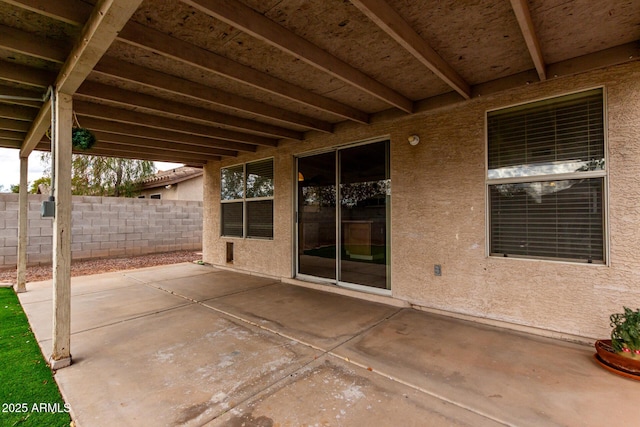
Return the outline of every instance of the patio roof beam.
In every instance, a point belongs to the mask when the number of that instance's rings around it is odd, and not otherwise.
[[[384,0],[351,0],[351,2],[379,27],[431,71],[466,99],[471,99],[471,89],[469,85],[428,43]]]
[[[256,152],[256,145],[246,144],[194,135],[151,128],[89,117],[84,117],[81,121],[82,126],[93,131],[101,131],[123,135],[145,138],[152,140],[173,142],[196,146],[206,147],[217,151],[216,154],[231,156],[237,156],[237,151],[250,152]]]
[[[4,2],[52,18],[74,25],[81,25],[87,20],[91,13],[92,9],[91,5],[82,1],[69,2],[65,1],[37,0],[1,0]]]
[[[227,92],[175,76],[108,57],[103,57],[94,69],[94,73],[115,77],[130,82],[165,91],[170,93],[208,102],[219,106],[231,108],[289,124],[329,133],[333,132],[333,124],[297,113]]]
[[[55,73],[21,65],[6,61],[0,61],[0,80],[23,85],[36,87],[36,88],[42,89],[42,95],[49,86],[54,82],[56,77]]]
[[[273,21],[249,7],[239,2],[230,0],[181,0],[185,3],[204,13],[216,18],[303,61],[318,69],[331,75],[407,113],[413,113],[413,102],[409,99],[321,48]]]
[[[521,30],[523,36],[539,77],[541,81],[546,80],[546,67],[539,42],[533,24],[527,0],[510,0],[514,12]]]
[[[15,120],[4,118],[0,118],[0,130],[6,131],[19,132],[23,132],[25,133],[29,131],[30,123],[25,121]]]
[[[135,22],[129,22],[119,35],[118,39],[129,44],[217,74],[222,76],[256,88],[346,119],[362,123],[369,123],[369,114],[329,98],[322,96],[290,83],[189,43],[175,38],[156,30],[144,26]]]
[[[157,130],[163,129],[163,130],[216,139],[248,144],[276,147],[279,143],[276,139],[219,128],[150,114],[143,113],[138,111],[122,109],[84,101],[77,101],[74,105],[74,110],[78,116],[86,117],[101,118],[116,122],[147,127]]]
[[[235,95],[213,90],[212,88],[146,68],[104,57],[93,70],[97,72],[151,87],[162,89],[166,91],[214,103],[261,116],[324,132],[333,132],[333,125],[327,122],[305,116]],[[82,1],[64,2],[45,0],[2,0],[8,3],[36,13],[74,25],[82,25],[88,18],[92,10],[91,6]],[[55,79],[55,74],[41,71],[7,62],[0,61],[0,79],[47,88]],[[266,133],[285,138],[302,140],[303,136],[301,132],[275,127],[271,127],[265,132],[261,129],[261,133]],[[231,115],[227,118],[235,119]],[[226,121],[226,117],[221,118]]]
[[[137,9],[142,0],[103,0],[96,3],[75,45],[67,57],[56,79],[54,86],[61,93],[73,95],[112,43],[119,32]],[[51,102],[45,102],[23,144],[20,155],[23,157],[27,157],[43,136],[50,124]]]
[[[35,58],[58,63],[63,63],[67,57],[68,52],[57,42],[53,40],[44,38],[21,30],[3,25],[0,25],[0,47],[11,52],[22,54]]]
[[[0,103],[0,118],[3,118],[15,120],[30,122],[34,120],[38,113],[38,110],[33,108],[21,106],[13,106],[9,104]]]
[[[0,103],[10,102],[10,104],[39,109],[44,101],[42,92],[13,87],[0,84]],[[37,102],[36,99],[42,99]]]
[[[9,130],[0,130],[0,140],[20,141],[24,140],[25,135],[26,137],[26,132],[17,131]]]
[[[177,102],[169,102],[165,99],[152,96],[93,82],[85,82],[76,94],[93,99],[105,100],[122,105],[137,107],[159,112],[167,113],[188,119],[193,119],[210,124],[215,124],[251,132],[267,135],[298,140],[304,139],[302,133],[288,129],[237,117],[207,109]]]
[[[96,156],[154,161],[159,161],[183,163],[197,164],[201,165],[206,164],[209,160],[218,161],[222,158],[218,156],[207,156],[189,153],[180,153],[167,150],[159,150],[155,148],[137,147],[112,143],[106,143],[103,141],[99,141],[91,148],[91,154]],[[50,142],[44,140],[37,145],[35,149],[41,151],[48,151],[50,148]],[[86,155],[87,153],[80,150],[73,150],[73,154],[77,154]]]
[[[209,147],[193,145],[168,141],[159,141],[147,138],[135,137],[107,132],[101,131],[96,131],[97,146],[102,149],[110,148],[116,150],[130,152],[140,148],[149,154],[154,154],[153,150],[163,152],[173,152],[182,157],[192,159],[219,160],[225,157],[237,157],[237,152],[229,154],[229,151],[221,150]]]
[[[0,131],[0,146],[3,148],[18,149],[21,147],[21,143],[22,139],[20,140],[16,140],[4,137]]]
[[[221,159],[214,156],[207,157],[205,156],[192,156],[188,154],[183,155],[168,151],[156,152],[152,149],[144,148],[127,150],[126,148],[110,149],[97,148],[95,154],[103,157],[120,158],[126,158],[138,160],[156,161],[178,163],[193,165],[203,165],[210,161],[218,161]]]

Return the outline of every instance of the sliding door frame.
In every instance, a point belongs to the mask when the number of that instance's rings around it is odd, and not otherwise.
[[[390,181],[390,137],[386,136],[360,142],[307,152],[296,155],[294,160],[294,181],[293,226],[294,230],[293,253],[294,257],[293,262],[294,277],[301,280],[323,284],[329,284],[349,289],[381,295],[391,296],[391,195],[387,192],[385,203],[385,223],[386,289],[365,285],[346,282],[340,280],[341,266],[342,238],[341,198],[340,187],[340,151],[351,148],[387,141],[385,157],[385,169],[386,175]],[[299,247],[300,243],[299,226],[300,215],[299,208],[299,162],[301,158],[309,157],[333,152],[335,156],[336,210],[336,229],[335,233],[336,251],[335,279],[326,278],[299,273]]]

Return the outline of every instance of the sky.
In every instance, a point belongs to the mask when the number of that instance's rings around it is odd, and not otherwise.
[[[11,185],[19,184],[20,176],[20,169],[19,150],[13,149],[0,148],[0,183],[3,192],[9,192]],[[28,167],[28,179],[29,183],[43,176],[45,167],[40,160],[40,152],[35,151],[29,156]],[[182,166],[181,164],[161,162],[154,162],[158,171],[171,169],[177,167]]]

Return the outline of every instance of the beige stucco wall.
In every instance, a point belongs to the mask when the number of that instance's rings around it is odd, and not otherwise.
[[[139,195],[148,198],[154,194],[161,194],[161,199],[168,200],[178,200],[201,201],[203,200],[203,177],[199,176],[192,179],[186,180],[173,185],[168,189],[163,186],[154,189],[142,190]]]
[[[607,336],[610,331],[608,317],[610,313],[622,310],[622,305],[640,308],[640,61],[622,66],[544,82],[411,116],[377,117],[369,127],[341,123],[334,134],[309,133],[305,142],[283,142],[278,149],[262,149],[252,155],[209,165],[205,168],[203,259],[215,265],[225,265],[225,243],[233,240],[235,256],[233,268],[286,278],[293,275],[293,174],[295,155],[321,148],[387,136],[391,138],[391,191],[392,297],[427,308],[528,328],[548,335],[595,338]],[[488,257],[486,253],[485,114],[488,110],[590,88],[604,85],[607,106],[609,186],[608,199],[609,265],[581,264]],[[221,238],[219,218],[219,170],[221,166],[272,156],[276,159],[274,241]],[[407,136],[419,134],[422,140],[418,146],[409,146]],[[433,276],[434,263],[442,265],[442,277]]]

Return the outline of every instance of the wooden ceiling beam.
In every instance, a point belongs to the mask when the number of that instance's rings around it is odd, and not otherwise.
[[[101,156],[108,152],[110,157],[135,158],[139,154],[144,154],[144,160],[164,161],[180,163],[194,161],[201,163],[206,163],[206,161],[220,161],[222,157],[206,151],[198,151],[192,147],[182,147],[181,144],[167,143],[158,144],[160,141],[148,140],[107,133],[95,132],[100,137],[90,150],[73,149],[73,154],[92,155]],[[44,151],[50,151],[50,141],[44,138],[36,147],[37,150]]]
[[[192,157],[176,155],[166,152],[153,152],[153,150],[135,151],[121,151],[116,148],[109,148],[105,149],[96,149],[94,155],[103,157],[118,158],[125,158],[137,160],[156,161],[178,163],[201,167],[207,163],[209,159],[198,157],[194,158]],[[78,151],[74,151],[73,154],[87,154]],[[220,160],[218,159],[210,159],[213,160]]]
[[[15,120],[4,118],[0,118],[0,130],[10,131],[17,132],[22,132],[26,134],[30,127],[30,122],[26,121]]]
[[[117,144],[111,144],[105,143],[100,146],[97,142],[90,152],[86,152],[74,149],[72,154],[87,155],[91,155],[104,157],[125,158],[138,160],[157,161],[194,164],[204,165],[210,160],[216,161],[220,160],[220,158],[186,154],[164,150],[160,150],[152,148],[122,146]],[[43,152],[48,149],[43,145]]]
[[[329,133],[333,132],[333,124],[280,108],[267,105],[261,102],[240,96],[162,72],[104,56],[94,69],[95,73],[101,74],[175,94],[250,113],[264,118],[271,119],[294,125]]]
[[[102,147],[106,144],[121,146],[120,149],[127,151],[134,151],[138,149],[143,149],[172,152],[172,154],[194,159],[201,158],[207,158],[211,160],[219,159],[223,157],[236,157],[238,153],[227,150],[222,150],[167,141],[161,141],[153,139],[137,137],[101,131],[94,131],[97,141],[95,146]],[[86,153],[91,154],[92,149]]]
[[[154,111],[167,113],[188,119],[195,119],[203,122],[273,136],[300,140],[304,137],[301,132],[237,117],[207,109],[170,101],[162,98],[117,88],[99,83],[86,81],[76,94],[89,98],[109,101],[117,104],[143,108]]]
[[[19,149],[21,145],[21,140],[16,140],[8,138],[4,138],[0,135],[0,148],[2,148]]]
[[[8,104],[0,103],[0,117],[8,119],[24,121],[29,122],[33,121],[36,117],[38,113],[37,109],[21,106],[17,106]]]
[[[13,87],[0,84],[0,103],[4,102],[8,102],[14,105],[36,108],[40,108],[44,100],[44,93],[36,91]]]
[[[102,131],[112,133],[156,140],[173,142],[209,148],[217,150],[216,154],[233,156],[237,155],[237,151],[252,152],[256,151],[256,145],[240,143],[213,138],[209,138],[196,135],[191,135],[135,125],[88,117],[83,117],[80,125],[93,131]]]
[[[59,74],[55,85],[60,92],[73,95],[84,81],[116,38],[119,32],[127,23],[140,4],[143,0],[103,0],[97,2],[72,51]]]
[[[512,8],[515,14],[523,36],[539,77],[541,81],[546,80],[546,67],[539,41],[534,28],[527,0],[510,0]]]
[[[54,83],[57,74],[51,72],[13,63],[6,61],[0,61],[0,80],[11,82],[43,89],[43,94],[49,86]]]
[[[142,0],[99,0],[94,7],[75,44],[65,61],[56,79],[54,86],[59,92],[73,95],[115,39],[118,33],[137,9]],[[27,157],[42,138],[50,123],[51,101],[44,104],[25,140],[19,156]]]
[[[25,135],[26,135],[26,130],[25,132],[21,131],[16,131],[9,129],[0,128],[0,139],[5,140],[10,140],[21,141],[23,140]]]
[[[350,0],[359,9],[372,21],[426,67],[466,99],[471,99],[471,86],[444,60],[440,56],[385,0]]]
[[[57,41],[45,38],[14,28],[3,25],[0,25],[0,48],[16,53],[23,54],[32,57],[58,63],[63,63],[67,57],[68,51]]]
[[[317,94],[265,73],[189,43],[175,38],[159,31],[144,26],[135,22],[129,22],[120,33],[118,39],[129,44],[220,75],[225,77],[290,100],[330,113],[348,120],[364,123],[369,123],[369,114],[331,99]]]
[[[99,118],[103,118],[112,121],[149,127],[155,129],[160,129],[211,138],[215,138],[242,143],[274,147],[278,145],[278,141],[275,139],[223,129],[216,127],[210,126],[144,113],[137,111],[121,109],[105,105],[82,101],[74,101],[74,111],[80,116]]]
[[[183,2],[208,15],[220,20],[301,60],[316,68],[337,78],[350,85],[359,89],[407,113],[413,113],[413,102],[409,99],[321,48],[275,22],[251,8],[237,1],[229,0],[182,0]]]
[[[68,1],[34,0],[2,0],[3,2],[52,18],[62,21],[69,24],[80,26],[86,22],[92,11],[92,6],[86,2],[80,1]]]

